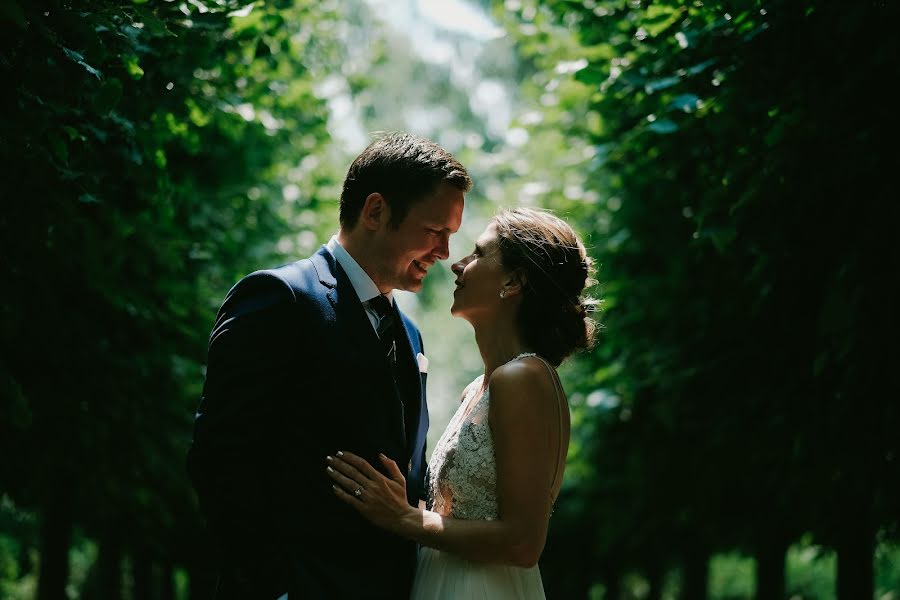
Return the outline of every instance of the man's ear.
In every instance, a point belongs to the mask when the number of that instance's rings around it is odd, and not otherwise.
[[[364,227],[371,231],[376,231],[384,224],[388,223],[390,219],[390,206],[382,195],[376,191],[367,196],[361,211],[360,220]]]

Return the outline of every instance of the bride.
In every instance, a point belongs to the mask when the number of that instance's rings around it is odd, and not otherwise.
[[[457,285],[451,312],[472,323],[485,371],[463,391],[460,406],[434,450],[428,474],[429,500],[427,510],[407,504],[405,478],[395,462],[380,454],[389,478],[360,457],[344,451],[328,457],[326,470],[335,482],[334,493],[376,525],[421,544],[412,595],[414,599],[545,598],[537,563],[545,542],[549,517],[562,482],[570,430],[568,405],[555,369],[567,355],[592,343],[593,322],[586,313],[594,301],[581,296],[589,281],[590,261],[575,233],[564,221],[544,211],[521,208],[499,212],[480,237],[473,252],[453,265]]]

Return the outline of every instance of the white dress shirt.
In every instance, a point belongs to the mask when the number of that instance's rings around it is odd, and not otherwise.
[[[371,278],[346,249],[340,243],[335,234],[325,246],[332,254],[347,275],[355,292],[365,309],[370,322],[377,333],[378,328],[379,316],[369,304],[369,300],[380,295],[380,291]],[[393,305],[392,291],[384,294]]]

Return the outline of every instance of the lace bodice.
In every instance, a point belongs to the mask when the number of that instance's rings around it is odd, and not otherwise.
[[[458,409],[435,447],[428,470],[428,508],[444,516],[474,520],[496,520],[499,516],[496,485],[496,465],[493,441],[489,420],[489,390],[484,384],[482,375],[470,384]],[[523,353],[512,360],[536,355],[532,353]]]
[[[489,391],[485,389],[479,398],[474,397],[482,390],[483,374],[469,386],[461,404],[435,447],[428,469],[428,503],[430,509],[444,516],[477,520],[495,520],[499,517],[496,493],[496,467],[493,443],[489,421]]]

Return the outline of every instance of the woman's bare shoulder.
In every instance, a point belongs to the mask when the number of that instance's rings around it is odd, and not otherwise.
[[[523,402],[545,402],[548,398],[555,401],[556,387],[554,382],[555,374],[543,360],[534,356],[529,356],[514,360],[498,368],[492,373],[489,385],[492,400]]]

